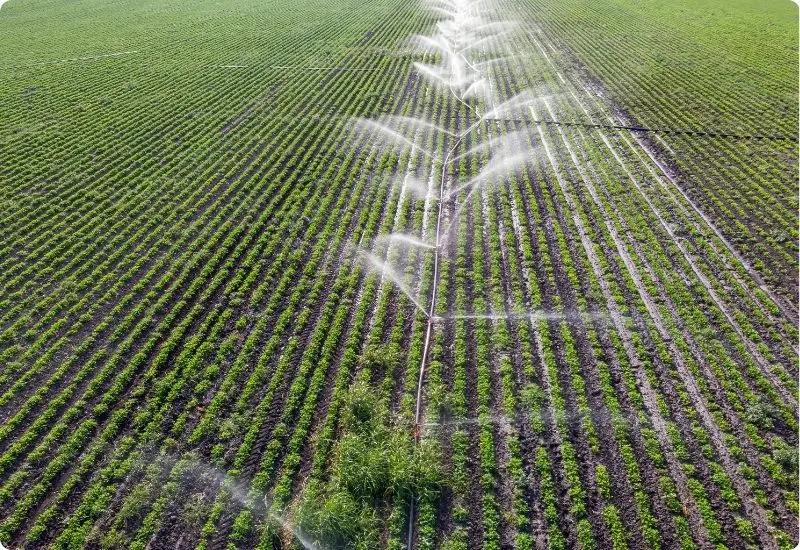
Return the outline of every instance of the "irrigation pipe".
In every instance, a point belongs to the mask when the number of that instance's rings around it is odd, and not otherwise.
[[[684,129],[653,128],[618,124],[606,124],[564,121],[532,119],[496,118],[486,119],[501,121],[570,127],[578,127],[592,129],[608,129],[627,130],[631,132],[684,135],[692,137],[726,138],[748,140],[793,141],[797,142],[799,137],[791,136],[754,134],[750,135],[715,131]]]
[[[433,282],[430,305],[427,316],[426,330],[417,387],[413,438],[415,446],[419,442],[420,432],[422,393],[426,364],[434,321],[438,318],[434,316],[438,287],[441,223],[444,198],[444,188],[447,176],[447,168],[451,155],[460,145],[465,137],[474,129],[483,122],[484,118],[480,118],[458,136],[454,144],[447,152],[443,160],[440,184],[440,191],[437,218],[434,254],[434,265]],[[408,550],[412,549],[415,502],[413,494],[410,500],[407,541]],[[448,81],[448,89],[457,100],[471,110],[475,110],[461,99],[454,91],[452,87],[452,73]],[[463,55],[457,54],[467,62]]]

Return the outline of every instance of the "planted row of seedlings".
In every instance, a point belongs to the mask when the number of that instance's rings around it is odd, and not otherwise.
[[[188,74],[181,82],[193,97],[162,125],[151,125],[134,87],[121,93],[135,102],[123,114],[77,115],[76,123],[116,135],[104,150],[79,135],[65,142],[63,165],[0,168],[24,180],[40,174],[42,199],[21,201],[20,217],[3,218],[11,233],[0,245],[0,263],[10,268],[2,281],[0,404],[0,540],[22,546],[264,548],[299,546],[557,548],[787,547],[797,542],[796,331],[791,308],[758,282],[759,266],[750,267],[682,189],[655,142],[614,130],[534,124],[543,119],[614,123],[616,115],[568,66],[553,41],[505,18],[524,20],[529,7],[506,2],[452,3],[456,16],[441,22],[425,54],[407,45],[407,36],[442,17],[418,7],[387,4],[300,33],[254,39],[266,50],[335,39],[340,56],[324,55],[329,70],[280,72],[275,63],[312,68],[317,59],[276,55],[232,79],[224,73]],[[720,178],[759,175],[748,167],[732,168],[747,152],[731,145],[714,165]],[[480,22],[508,31],[467,53],[452,51]],[[759,179],[750,198],[768,205],[784,190]],[[339,114],[391,115],[367,131]],[[142,89],[164,95],[164,76],[151,76]],[[30,154],[50,147],[33,134],[24,141]],[[404,138],[398,142],[379,138],[386,127]],[[707,160],[689,159],[677,167],[686,172]],[[63,96],[46,105],[60,109],[74,96]],[[54,220],[62,202],[71,214]],[[94,153],[105,165],[85,166]],[[473,79],[457,81],[457,66]],[[733,197],[714,189],[721,204]],[[125,74],[139,74],[131,60]]]
[[[791,414],[790,413],[789,418],[791,418]],[[790,423],[794,420],[792,419],[791,421],[790,419]],[[665,293],[661,292],[662,295]],[[627,208],[626,211],[629,211]],[[725,380],[724,377],[723,380]]]
[[[176,304],[146,340],[137,342],[138,334],[146,335],[150,322],[126,339],[129,343],[110,357],[100,373],[114,376],[114,364],[125,365],[112,386],[103,387],[103,378],[90,377],[92,367],[106,362],[101,353],[86,371],[89,383],[79,402],[68,396],[48,403],[52,410],[74,403],[64,422],[55,424],[37,454],[29,455],[29,464],[47,465],[41,476],[25,467],[4,486],[19,497],[3,526],[7,537],[15,532],[33,546],[56,540],[58,545],[70,546],[88,537],[107,545],[126,540],[133,544],[148,540],[148,529],[157,533],[164,499],[156,498],[141,527],[130,540],[113,529],[109,534],[89,530],[103,509],[98,503],[114,498],[121,483],[134,492],[138,486],[125,478],[126,471],[135,471],[157,454],[159,445],[168,450],[185,448],[190,426],[200,419],[206,395],[213,391],[221,368],[231,368],[230,359],[220,360],[247,342],[251,356],[266,335],[249,333],[249,324],[260,324],[263,332],[273,323],[284,332],[300,319],[321,324],[315,334],[323,334],[331,318],[315,319],[324,302],[315,303],[320,294],[340,287],[327,281],[329,276],[315,277],[315,266],[324,259],[331,273],[337,272],[337,254],[326,256],[338,218],[333,212],[350,212],[354,224],[366,222],[365,214],[381,211],[355,197],[347,208],[344,193],[327,196],[328,207],[305,201],[311,191],[321,198],[333,189],[317,184],[324,164],[312,161],[322,150],[310,140],[303,171],[294,171],[294,162],[263,163],[262,151],[269,151],[265,144],[258,151],[259,157],[247,160],[259,171],[236,170],[223,190],[232,193],[242,188],[250,194],[235,198],[220,194],[221,203],[230,205],[227,210],[213,211],[225,225],[208,224],[199,211],[193,221],[207,230],[191,240],[215,251],[213,255],[198,253],[199,245],[189,246],[188,255],[193,258],[174,285],[168,278],[152,289],[169,291],[160,297],[161,308]],[[303,218],[326,220],[328,231],[320,233],[316,253],[289,253],[302,230],[315,231],[304,226]],[[92,412],[48,463],[48,450],[70,422],[82,416],[84,411]],[[302,298],[312,305],[295,310],[282,311],[294,272],[304,273],[310,282],[297,286],[293,295],[295,305]],[[290,139],[329,139],[337,134],[313,134],[314,120],[299,119],[305,131],[285,134]],[[285,340],[277,335],[261,357],[266,369]],[[113,327],[114,338],[123,338],[135,319],[146,312],[136,307],[129,322]],[[284,275],[262,319],[253,315],[270,295],[268,291],[280,275]],[[334,180],[344,190],[364,189],[340,172]],[[313,349],[303,338],[316,338],[298,328],[294,347]],[[359,97],[348,81],[341,80],[337,87],[352,98]],[[71,517],[63,534],[54,529],[56,519]],[[234,228],[224,246],[217,246],[225,234],[217,228]],[[136,506],[123,507],[123,513],[139,513],[142,493]],[[247,182],[279,185],[276,193]],[[260,256],[279,259],[267,270]],[[256,381],[248,385],[251,393],[262,391]],[[226,391],[235,392],[236,377],[232,377]],[[150,450],[142,454],[136,448],[147,441]],[[347,98],[333,94],[329,100],[347,102]],[[239,373],[248,368],[246,360],[239,362]],[[66,467],[71,455],[78,457],[73,466]],[[222,445],[206,446],[218,454]],[[221,343],[218,353],[212,353],[215,341]],[[252,305],[244,298],[255,291]],[[29,445],[39,437],[30,431]],[[40,435],[47,422],[34,428]],[[383,80],[386,91],[395,83]],[[132,406],[141,411],[131,419]],[[223,419],[211,417],[212,427]],[[83,494],[83,501],[74,500],[74,494]],[[127,391],[128,399],[115,403]],[[239,408],[248,412],[245,399]],[[210,310],[201,304],[217,304]],[[82,391],[80,378],[74,387]],[[223,364],[213,365],[214,356]],[[124,352],[133,359],[125,362]],[[168,458],[156,463],[170,463]]]
[[[595,81],[590,85],[617,100],[615,122],[664,130],[724,131],[745,135],[776,135],[792,138],[797,135],[796,120],[789,114],[798,110],[792,91],[793,76],[778,62],[758,79],[736,79],[738,69],[726,70],[729,58],[746,51],[755,52],[750,46],[727,50],[722,57],[712,52],[719,44],[713,40],[689,49],[681,30],[666,28],[657,21],[642,16],[620,17],[618,11],[567,4],[555,6],[545,2],[528,3],[529,12],[542,14],[540,29],[556,47],[551,51],[574,68],[591,70],[605,85]],[[675,177],[684,189],[719,226],[723,233],[792,308],[796,317],[796,225],[797,154],[794,141],[692,137],[658,132],[650,135],[654,149],[675,169]],[[652,42],[641,37],[661,34],[659,49],[652,49]],[[650,71],[636,70],[629,63],[643,63],[654,68]],[[597,24],[606,29],[602,37],[590,31]],[[714,29],[714,25],[696,35],[701,40]],[[580,61],[565,52],[571,49],[580,57]],[[576,21],[593,21],[593,25],[577,25]],[[765,64],[759,62],[752,68],[762,70]],[[617,48],[620,43],[626,44],[624,53]],[[605,36],[625,36],[619,41]]]
[[[120,335],[124,335],[124,329],[117,325],[115,334],[118,336]],[[122,308],[130,306],[130,300],[122,305]],[[185,243],[178,241],[177,245],[179,247]],[[40,393],[44,389],[46,392],[47,388],[39,388]],[[280,201],[272,203],[274,204],[280,205]],[[200,221],[202,224],[204,221],[201,216]],[[91,347],[91,342],[89,342],[87,347]],[[27,382],[27,380],[22,380],[22,382]],[[138,313],[136,309],[133,310]],[[12,394],[8,394],[13,396],[13,391]],[[64,367],[62,364],[62,370]],[[16,382],[19,384],[20,381]],[[19,387],[24,387],[23,385]],[[141,283],[141,279],[139,282]],[[190,235],[192,234],[187,234]]]
[[[19,320],[18,325],[28,327],[31,334],[37,334],[37,329],[40,336],[36,344],[42,344],[32,346],[36,349],[42,348],[49,349],[45,344],[48,341],[43,337],[50,336],[50,332],[46,331],[44,327],[50,326],[46,324],[44,326],[36,325],[32,326],[37,313],[40,309],[44,313],[51,304],[46,301],[39,306],[31,308],[31,304],[19,299],[29,295],[30,287],[26,286],[13,295],[15,305],[19,302],[18,307],[14,308],[17,312],[26,311],[26,306],[28,306],[29,315],[34,315],[30,318],[23,315]],[[162,174],[166,177],[184,176],[186,173],[175,167],[181,165],[183,170],[196,164],[196,159],[187,160],[185,159],[182,163],[175,166],[167,166],[162,170],[157,170],[158,175]],[[80,240],[69,240],[71,248],[62,251],[58,246],[55,251],[58,253],[63,252],[62,258],[68,259],[73,257],[73,251],[78,257],[76,260],[84,260],[83,256],[77,253],[78,247],[82,244]],[[82,286],[77,286],[77,292],[68,293],[66,297],[57,295],[53,298],[62,300],[50,311],[64,311],[65,307],[64,300],[72,299],[74,300],[81,296]],[[38,271],[43,271],[47,273],[47,270],[42,268],[46,263],[41,265],[32,265],[29,270],[22,274],[20,280],[24,281],[28,279],[31,273],[36,273]],[[179,222],[180,218],[170,218],[164,221],[169,224],[166,227],[174,226],[177,232],[184,229]],[[103,220],[109,216],[100,214],[97,210],[93,210],[86,214],[92,218],[90,219]],[[72,266],[63,271],[57,271],[52,274],[54,279],[58,280],[65,275],[71,273]],[[199,197],[215,197],[220,192],[207,189],[205,193],[197,195]],[[296,99],[289,95],[284,100],[284,109],[288,109]],[[33,228],[27,228],[18,232],[10,232],[9,235],[20,235],[20,239],[28,231],[37,231]],[[76,288],[70,284],[72,279],[68,279],[60,288],[63,291]],[[302,89],[303,83],[307,87],[309,82],[313,82],[313,76],[298,82],[298,89]],[[213,136],[216,135],[211,128],[201,128],[197,129],[202,133],[209,134]],[[55,229],[57,235],[61,235],[62,241],[67,233],[60,227]],[[218,161],[218,156],[211,151],[209,155],[209,161]],[[110,166],[116,166],[118,163],[113,157],[109,161]],[[108,232],[113,234],[114,230],[119,226],[115,226],[110,228],[102,228],[103,230],[108,229]],[[244,160],[249,157],[244,156],[239,164],[243,164],[249,161],[252,162],[252,159]],[[200,97],[197,106],[201,106],[203,100],[210,99],[206,97]],[[15,333],[5,334],[11,342]],[[84,223],[89,217],[84,218],[79,218],[76,222]],[[57,200],[63,200],[63,197],[54,197],[54,204],[58,204]],[[47,262],[54,259],[49,257],[42,258],[42,262]],[[99,276],[104,272],[96,272],[92,274],[95,278]],[[234,163],[229,160],[226,169],[232,167]],[[45,317],[45,322],[52,323],[51,317]],[[53,242],[45,242],[48,247],[53,248]],[[218,140],[212,138],[205,141],[212,143]],[[115,241],[111,244],[119,244],[126,241]],[[113,262],[104,264],[113,266],[118,265]],[[68,319],[61,324],[71,324]],[[85,267],[86,271],[92,267],[91,264]],[[69,266],[79,265],[73,261]],[[248,147],[248,145],[240,144],[239,147]],[[274,108],[282,108],[278,105],[273,105]],[[95,286],[93,284],[89,289],[94,290]],[[114,173],[104,175],[113,177]],[[101,253],[98,257],[106,259]],[[251,127],[251,131],[260,129]],[[101,284],[95,288],[104,288]],[[170,212],[169,208],[164,208],[165,211]],[[32,281],[28,284],[35,284],[36,281]],[[145,200],[139,204],[147,204]],[[170,206],[168,202],[165,202],[165,206]],[[92,204],[91,201],[86,201],[87,204]],[[132,258],[139,258],[133,254]],[[182,186],[177,189],[186,189]],[[127,223],[129,227],[134,224]],[[178,148],[173,153],[178,153]],[[118,188],[125,189],[122,185]],[[202,170],[196,173],[202,174]],[[140,112],[138,118],[142,117]],[[81,273],[85,275],[85,270]],[[20,263],[20,266],[26,264]],[[133,123],[131,126],[136,127]],[[151,166],[155,169],[155,165]],[[46,215],[43,219],[47,219]],[[20,350],[23,346],[19,346]],[[142,161],[146,160],[143,157]],[[149,218],[141,218],[144,219],[151,219]],[[216,150],[220,152],[223,150]],[[121,271],[118,273],[125,273]],[[85,310],[85,303],[83,307]],[[199,199],[195,199],[197,202]],[[132,242],[136,242],[134,239]]]
[[[591,450],[578,460],[594,456],[596,477],[605,498],[615,502],[603,508],[603,523],[588,521],[572,532],[588,545],[606,535],[615,546],[689,546],[713,543],[774,545],[791,544],[792,518],[797,505],[792,493],[795,465],[788,457],[795,443],[796,418],[785,396],[794,394],[791,335],[795,331],[775,303],[756,286],[745,266],[738,265],[734,276],[721,271],[737,294],[722,294],[716,268],[737,262],[721,241],[700,245],[697,238],[667,248],[661,245],[675,239],[670,227],[651,235],[648,245],[635,244],[649,233],[641,228],[664,226],[667,207],[639,190],[644,205],[616,206],[625,192],[605,191],[611,181],[646,181],[658,167],[645,153],[634,151],[634,140],[602,139],[577,131],[546,130],[537,132],[553,174],[537,177],[547,191],[533,194],[548,216],[543,219],[530,212],[517,218],[540,220],[546,249],[563,275],[552,275],[559,300],[585,314],[592,295],[597,308],[609,308],[608,317],[594,316],[590,323],[572,322],[574,337],[557,343],[555,356],[575,357],[571,382],[559,378],[567,368],[553,370],[556,379],[576,395],[567,407],[580,411]],[[509,526],[496,521],[499,494],[509,522],[511,503],[521,501],[508,490],[508,450],[502,428],[484,428],[497,423],[501,368],[488,366],[489,376],[468,362],[461,368],[469,374],[454,399],[481,413],[483,420],[469,419],[471,435],[445,427],[441,443],[455,455],[448,460],[455,476],[442,537],[452,544],[508,542]],[[498,271],[504,247],[483,246],[459,234],[469,252],[459,258],[472,275],[457,280],[455,288],[498,288],[485,281],[493,268],[474,266],[475,257],[494,256],[492,267]],[[458,369],[458,350],[480,363],[482,335],[503,333],[478,321],[456,320],[466,327],[443,327],[454,341],[454,355],[443,354]],[[485,223],[493,210],[475,200],[471,220],[461,222],[461,231],[492,240]],[[771,416],[782,419],[768,441],[757,436],[752,405],[766,402]],[[662,354],[680,338],[694,343],[673,348],[690,365],[675,377],[674,359]],[[679,203],[683,223],[702,234],[710,231],[686,205]],[[627,215],[612,225],[607,212],[652,212],[657,218],[641,224]],[[587,178],[593,178],[607,196],[569,189]],[[576,485],[593,491],[593,479],[581,462],[577,468]],[[723,338],[709,343],[703,325],[721,327]],[[481,298],[454,299],[457,309],[486,304]],[[605,281],[612,265],[627,289]],[[465,330],[473,334],[471,349],[457,339]],[[616,259],[620,246],[629,246],[636,254],[624,253],[625,263]],[[676,277],[652,267],[667,260]],[[576,197],[589,202],[587,212],[576,213]],[[737,443],[732,429],[749,434],[743,446]],[[583,267],[559,268],[571,256]],[[706,414],[686,413],[685,405],[699,406]],[[468,477],[489,473],[480,486]],[[738,311],[752,307],[754,323]],[[541,201],[559,189],[551,207]],[[459,370],[446,377],[455,388]],[[581,444],[579,429],[566,434]],[[627,415],[621,418],[620,401],[627,402]],[[542,502],[530,502],[530,510],[542,510]],[[597,255],[603,238],[607,239],[602,257]],[[776,468],[775,456],[783,457],[784,466]],[[732,380],[722,361],[737,373]],[[641,293],[636,311],[628,308]],[[560,212],[566,204],[574,219]],[[552,226],[563,228],[564,233],[550,233]],[[575,235],[579,235],[584,251],[578,250]],[[568,446],[566,469],[574,450]],[[588,229],[604,232],[589,238]],[[614,413],[588,414],[605,408]],[[593,368],[590,349],[598,355]],[[545,271],[534,280],[548,280]],[[610,490],[611,480],[622,485]],[[604,327],[613,319],[613,331]],[[590,496],[593,508],[599,499]],[[695,301],[704,307],[691,309]]]

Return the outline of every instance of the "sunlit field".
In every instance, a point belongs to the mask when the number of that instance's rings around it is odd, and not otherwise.
[[[192,0],[8,0],[0,0],[0,541],[6,548],[243,549],[504,549],[795,548],[798,540],[798,7],[778,0],[710,0],[702,3],[659,0]]]

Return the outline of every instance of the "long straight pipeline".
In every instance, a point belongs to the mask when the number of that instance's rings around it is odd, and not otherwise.
[[[450,161],[450,156],[458,148],[465,137],[475,128],[482,123],[483,119],[479,117],[477,121],[460,134],[453,145],[448,151],[443,159],[436,229],[434,256],[434,271],[431,298],[427,319],[426,330],[417,387],[413,437],[415,445],[419,442],[421,414],[422,392],[426,363],[429,350],[433,324],[436,319],[434,315],[438,288],[438,279],[439,267],[441,223],[444,197],[444,188],[447,176],[447,166]],[[410,500],[407,541],[407,549],[411,550],[413,541],[413,531],[415,508],[415,501],[413,495]],[[448,83],[448,87],[452,95],[461,103],[471,110],[475,110],[462,100],[454,91],[452,87],[452,74]]]

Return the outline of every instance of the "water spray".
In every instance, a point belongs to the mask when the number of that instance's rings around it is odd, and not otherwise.
[[[361,250],[361,254],[367,262],[381,274],[388,277],[406,296],[427,319],[430,315],[399,274],[394,271],[387,261],[380,258],[371,253]]]
[[[416,403],[412,434],[415,445],[420,441],[422,424],[422,392],[434,323],[447,319],[468,318],[508,319],[513,315],[533,319],[543,313],[529,312],[500,316],[493,314],[435,315],[442,245],[453,228],[462,208],[468,203],[473,193],[486,183],[517,169],[528,161],[531,151],[512,148],[516,141],[513,134],[500,140],[495,148],[490,140],[491,160],[475,177],[445,193],[448,176],[448,167],[465,156],[485,150],[488,144],[480,144],[461,154],[455,155],[471,132],[497,115],[522,109],[536,100],[530,92],[523,92],[489,110],[488,106],[493,100],[491,83],[484,73],[485,69],[514,56],[506,54],[475,62],[468,57],[472,51],[499,43],[515,25],[510,21],[488,21],[479,11],[480,0],[430,0],[429,9],[448,18],[435,24],[438,32],[435,36],[414,36],[410,40],[423,50],[437,52],[443,59],[439,65],[415,62],[414,69],[433,86],[446,90],[458,102],[477,116],[477,120],[463,131],[456,134],[428,122],[406,117],[388,117],[381,122],[361,119],[359,125],[400,145],[420,149],[428,158],[435,158],[435,153],[421,148],[399,128],[425,129],[455,138],[453,145],[446,152],[442,161],[434,242],[430,243],[416,237],[400,233],[391,234],[381,238],[391,242],[433,251],[434,259],[432,287],[429,304],[425,307],[399,274],[395,273],[388,262],[369,252],[361,252],[370,267],[389,278],[427,320],[416,394]],[[443,204],[465,190],[469,191],[445,230],[443,226]],[[403,188],[418,196],[431,191],[431,185],[425,185],[407,175],[403,180]],[[412,498],[409,505],[408,524],[408,546],[412,545],[416,501]],[[488,111],[482,115],[469,99],[483,99]]]

